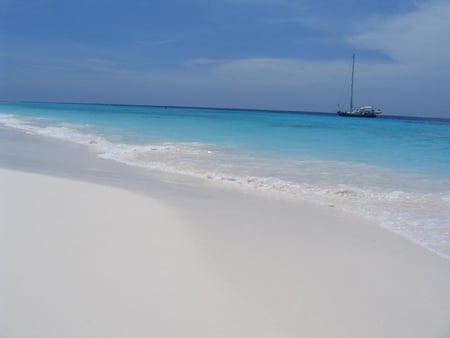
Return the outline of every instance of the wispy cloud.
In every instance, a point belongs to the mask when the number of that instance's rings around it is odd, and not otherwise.
[[[158,39],[152,40],[142,40],[136,41],[137,44],[148,47],[154,47],[158,46],[174,44],[179,42],[183,39],[179,37],[177,38]]]
[[[179,56],[188,58],[180,64],[158,67],[150,62],[139,62],[140,55],[148,55],[139,50],[139,57],[133,57],[120,50],[98,53],[98,49],[70,48],[74,51],[84,51],[70,57],[70,62],[58,64],[49,53],[39,58],[39,53],[25,53],[30,60],[21,61],[20,76],[12,76],[9,83],[30,78],[30,72],[35,74],[35,86],[31,86],[31,81],[23,81],[33,94],[45,75],[48,92],[58,91],[64,87],[61,79],[71,77],[70,84],[81,97],[92,97],[93,102],[102,94],[105,102],[113,96],[115,101],[130,102],[219,106],[238,106],[254,108],[297,109],[321,111],[332,111],[336,108],[349,67],[350,60],[333,59],[335,50],[329,44],[329,50],[312,51],[308,59],[293,57],[294,52],[287,50],[284,58],[282,47],[270,56],[262,54],[249,57],[250,48],[242,52],[237,48],[228,53],[222,49],[190,49],[188,53]],[[340,55],[347,50],[349,55],[354,48],[358,54],[356,84],[356,104],[371,104],[384,108],[387,113],[443,115],[442,108],[450,105],[448,94],[450,90],[450,47],[447,41],[450,34],[450,1],[417,1],[415,9],[389,16],[376,16],[348,19],[344,24],[338,25],[336,16],[329,18],[307,15],[301,11],[269,11],[265,9],[261,12],[280,15],[280,19],[273,19],[272,24],[293,23],[331,34],[307,34],[303,38],[315,39],[333,37],[333,46],[340,48]],[[140,42],[143,50],[147,46],[166,46],[179,42],[179,35],[135,35],[133,48]],[[268,6],[286,6],[294,3],[308,5],[309,1],[247,0],[219,0],[230,2]],[[358,50],[374,50],[385,57],[364,59]],[[22,67],[31,61],[43,63],[46,67]],[[48,75],[48,64],[52,65],[53,77]],[[219,51],[223,51],[223,56],[214,57]],[[433,102],[434,111],[430,110],[429,102]],[[191,58],[195,50],[198,57]],[[323,57],[313,59],[318,53]],[[57,50],[67,49],[58,45]],[[327,44],[321,43],[321,50]],[[291,17],[282,18],[283,14]]]
[[[335,42],[341,41],[351,48],[373,50],[382,54],[402,67],[409,67],[415,71],[432,67],[450,66],[450,45],[448,41],[450,34],[450,2],[442,0],[415,0],[413,10],[390,16],[382,16],[376,15],[350,20],[344,25],[338,24],[337,19],[311,16],[297,16],[267,19],[266,22],[272,24],[283,24],[290,23],[297,24],[311,28],[315,30],[330,33],[330,41]],[[319,39],[324,40],[322,35]]]
[[[447,42],[450,35],[450,3],[439,1],[421,2],[415,11],[405,13],[363,23],[354,22],[353,31],[340,38],[350,46],[360,49],[376,50],[387,56],[390,61],[382,60],[358,60],[357,69],[357,101],[372,104],[378,103],[390,113],[422,114],[431,110],[427,102],[433,101],[448,106],[449,102],[447,96],[441,93],[450,90],[450,46]],[[245,101],[248,97],[239,97],[239,92],[247,92],[250,99],[257,95],[263,103],[265,96],[277,97],[281,100],[276,103],[281,107],[285,101],[287,106],[294,105],[295,99],[305,109],[331,111],[337,104],[339,95],[349,67],[349,62],[337,60],[312,60],[289,58],[274,58],[261,57],[257,58],[218,59],[202,58],[188,61],[188,65],[199,65],[210,72],[200,76],[209,76],[206,82],[225,88],[230,97],[236,96]],[[315,102],[315,106],[308,106],[305,102]],[[318,22],[306,22],[315,26]],[[303,19],[297,19],[304,23]]]
[[[330,33],[328,34],[337,35],[347,33],[351,33],[354,29],[353,25],[348,21],[344,26],[342,23],[342,18],[318,16],[306,15],[306,14],[302,16],[300,15],[285,17],[275,17],[267,18],[263,21],[267,24],[274,25],[279,25],[292,24],[301,26],[306,27],[319,32]]]
[[[307,3],[311,1],[309,0],[225,0],[225,2],[239,4],[263,5],[280,6],[302,6]]]
[[[89,58],[83,62],[83,65],[87,68],[94,71],[99,72],[108,72],[117,71],[117,67],[116,63],[111,60],[105,59],[93,58]]]
[[[267,18],[263,21],[269,24],[296,24],[320,32],[329,33],[331,42],[341,41],[354,48],[370,50],[375,50],[384,54],[389,58],[403,64],[409,63],[417,65],[432,65],[446,63],[450,58],[450,45],[447,41],[450,34],[450,2],[446,0],[411,0],[408,10],[394,15],[381,15],[376,13],[360,17],[347,17],[343,25],[342,19],[334,16],[321,16],[306,14]],[[324,40],[323,35],[316,38]]]
[[[204,58],[194,58],[196,59],[187,60],[185,63],[186,65],[191,66],[210,66],[219,65],[227,62],[229,60],[224,59]]]
[[[396,61],[403,64],[409,64],[416,67],[422,67],[439,66],[444,64],[448,66],[450,58],[450,45],[448,41],[450,34],[450,2],[436,1],[422,3],[416,11],[371,21],[364,26],[364,30],[360,33],[349,36],[345,39],[351,44],[361,48],[378,50],[383,52]]]

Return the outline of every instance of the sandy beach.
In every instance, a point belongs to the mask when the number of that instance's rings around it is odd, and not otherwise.
[[[84,1],[0,0],[0,338],[450,338],[450,43],[450,0],[340,1],[314,0],[124,1],[90,0]]]
[[[9,145],[0,149],[2,156],[0,175],[0,337],[255,337],[448,337],[450,333],[450,262],[368,221],[345,214],[330,207],[321,207],[250,195],[198,181],[164,176],[148,176],[145,184],[132,183],[137,172],[116,169],[109,161],[97,159],[81,148],[71,148],[63,143],[23,134],[20,144],[15,137],[5,138]],[[71,164],[72,171],[64,169],[64,156],[48,161],[32,162],[37,149],[53,154],[62,149],[79,164]],[[16,154],[14,147],[22,148],[21,161],[15,161],[11,154]],[[97,177],[110,177],[105,182]]]

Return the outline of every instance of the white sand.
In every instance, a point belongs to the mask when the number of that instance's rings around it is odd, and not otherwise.
[[[450,262],[370,223],[341,214],[333,209],[317,208],[237,194],[205,186],[175,195],[172,200],[159,198],[156,190],[153,198],[114,188],[65,179],[0,169],[0,337],[59,337],[193,337],[200,338],[229,337],[346,337],[439,338],[450,337]]]

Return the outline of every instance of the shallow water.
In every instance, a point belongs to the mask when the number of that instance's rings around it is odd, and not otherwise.
[[[185,108],[47,103],[2,103],[0,107],[0,124],[33,134],[47,136],[86,145],[92,149],[101,157],[139,167],[203,178],[254,192],[273,193],[293,199],[306,200],[325,205],[331,205],[376,220],[383,226],[416,242],[445,257],[450,257],[450,120],[394,118],[360,119],[339,117],[335,115]]]

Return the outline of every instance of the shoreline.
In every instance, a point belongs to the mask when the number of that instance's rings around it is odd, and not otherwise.
[[[203,191],[181,210],[152,198],[117,188],[48,176],[0,170],[0,178],[9,198],[2,198],[6,213],[6,239],[3,248],[5,279],[5,337],[25,336],[44,337],[51,335],[61,337],[83,336],[108,337],[169,335],[175,337],[214,337],[218,327],[226,336],[247,337],[295,337],[299,335],[345,337],[444,337],[448,326],[450,264],[432,254],[382,230],[354,219],[304,208],[300,211],[261,199],[244,198],[238,201],[241,209],[230,212],[236,203],[214,194],[216,201],[211,201],[211,191]],[[208,211],[195,209],[199,199]]]
[[[12,160],[4,160],[3,164],[7,166],[17,162],[19,167],[28,166],[33,173],[38,166],[43,173],[48,173],[51,166],[56,164],[57,170],[50,170],[52,174],[72,178],[80,178],[135,190],[145,193],[148,187],[146,179],[157,185],[161,181],[176,182],[189,185],[211,186],[218,189],[229,190],[266,198],[274,198],[315,207],[331,207],[358,218],[362,217],[365,221],[374,222],[379,226],[416,244],[446,259],[450,259],[449,234],[446,221],[446,198],[450,197],[445,191],[427,194],[399,186],[394,182],[403,182],[409,186],[412,182],[433,182],[435,190],[446,185],[447,181],[431,181],[412,172],[396,172],[391,169],[364,164],[351,169],[351,174],[362,178],[367,172],[376,171],[379,177],[389,177],[391,185],[379,189],[363,186],[361,182],[350,184],[347,163],[337,161],[328,164],[327,175],[331,177],[342,175],[345,179],[341,184],[315,184],[307,180],[297,182],[271,175],[243,175],[210,170],[205,172],[178,168],[172,164],[165,165],[164,156],[160,162],[157,157],[150,160],[140,160],[138,156],[148,156],[162,148],[177,156],[189,142],[185,144],[124,144],[111,142],[102,135],[78,133],[65,127],[47,130],[21,122],[13,118],[4,127],[0,127],[0,136],[12,139],[10,143],[0,147],[0,156],[11,156]],[[20,156],[24,150],[16,147],[17,142],[35,151],[25,149],[24,157],[32,157],[34,165],[24,164]],[[83,162],[90,169],[74,170],[78,165],[77,161]],[[67,157],[66,151],[75,152],[75,159]],[[312,172],[307,162],[303,170]],[[56,152],[55,156],[49,156],[48,146],[52,149],[51,153]],[[70,165],[64,162],[58,163],[58,158],[68,161]],[[195,149],[209,153],[209,149]],[[20,155],[14,158],[15,151]],[[329,166],[334,168],[330,174]],[[147,188],[141,188],[142,182]],[[17,149],[11,152],[8,148]],[[432,189],[431,185],[426,189]]]
[[[450,333],[450,262],[409,241],[365,220],[328,208],[251,195],[172,175],[153,175],[141,170],[102,159],[80,146],[23,135],[21,144],[15,138],[5,139],[9,153],[0,159],[0,231],[2,235],[0,269],[5,277],[0,282],[0,335],[7,337],[129,337],[133,336],[212,337],[427,337],[443,338]]]

